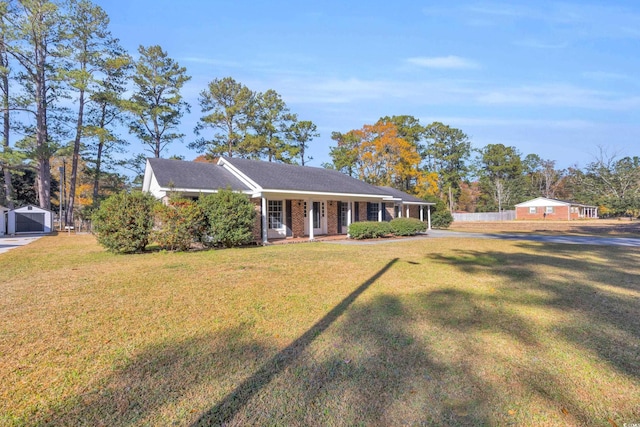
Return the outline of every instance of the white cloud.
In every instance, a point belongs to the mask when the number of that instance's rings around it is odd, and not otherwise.
[[[450,55],[451,56],[439,57],[411,57],[406,60],[411,64],[416,65],[421,67],[439,69],[474,69],[479,68],[479,64],[473,61],[461,57]]]
[[[614,110],[624,110],[640,108],[640,97],[636,96],[626,97],[622,94],[588,89],[570,85],[554,84],[541,84],[518,87],[508,87],[487,91],[478,96],[477,100],[480,104],[495,105],[566,107],[589,109]]]

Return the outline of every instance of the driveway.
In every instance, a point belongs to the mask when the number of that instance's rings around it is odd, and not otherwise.
[[[533,241],[545,243],[555,243],[581,245],[594,245],[615,246],[636,247],[640,248],[640,238],[618,237],[583,236],[563,235],[544,235],[525,233],[474,233],[443,230],[431,230],[424,234],[409,238],[385,239],[359,240],[350,239],[327,241],[324,243],[329,243],[359,245],[367,245],[400,242],[411,240],[439,238],[476,238],[506,240],[518,240]]]
[[[585,236],[563,235],[544,235],[525,233],[472,233],[443,230],[432,230],[427,233],[430,238],[440,238],[444,237],[453,238],[480,238],[506,240],[523,240],[547,243],[555,243],[585,245],[622,246],[631,247],[640,247],[640,238],[618,237]]]
[[[0,254],[1,254],[17,247],[26,245],[42,237],[43,236],[22,236],[18,237],[12,236],[7,236],[5,237],[0,237]]]

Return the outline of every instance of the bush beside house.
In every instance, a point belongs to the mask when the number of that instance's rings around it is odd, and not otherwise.
[[[149,242],[154,223],[154,207],[157,202],[152,195],[138,192],[132,193],[123,192],[113,195],[101,203],[100,207],[93,215],[93,227],[99,243],[111,252],[120,253],[130,253],[143,251]]]
[[[156,203],[154,210],[155,225],[152,235],[152,240],[156,242],[162,249],[171,250],[185,251],[189,249],[193,243],[199,241],[203,235],[206,227],[206,223],[203,210],[199,204],[191,200],[185,199],[171,199],[167,205]]]
[[[196,202],[188,199],[172,198],[166,206],[147,193],[119,193],[105,200],[93,216],[94,231],[100,244],[111,252],[118,253],[142,252],[150,242],[155,242],[163,249],[170,250],[185,251],[190,249],[194,243],[201,242],[210,247],[218,246],[231,247],[254,242],[253,229],[256,214],[254,206],[246,195],[228,190],[222,190],[217,193],[202,197]]]
[[[217,246],[232,247],[250,243],[254,241],[253,232],[256,212],[254,206],[246,195],[227,189],[200,198],[199,203],[203,210],[206,221],[206,226],[204,243],[209,246]]]

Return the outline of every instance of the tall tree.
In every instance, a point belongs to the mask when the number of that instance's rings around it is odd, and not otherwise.
[[[53,89],[58,69],[56,61],[62,54],[60,49],[62,36],[61,25],[64,20],[60,13],[58,3],[50,0],[16,0],[15,7],[5,17],[8,24],[4,33],[6,52],[19,63],[22,71],[19,76],[25,89],[24,110],[35,115],[34,142],[34,151],[37,163],[37,180],[39,206],[49,210],[51,202],[51,173],[49,160],[54,150],[50,137],[47,116],[56,93]]]
[[[595,156],[593,161],[587,165],[582,183],[584,203],[599,203],[605,206],[609,212],[615,215],[624,215],[629,213],[637,215],[640,208],[640,158],[636,156],[619,157],[618,153],[609,151],[603,147],[599,147],[599,153]]]
[[[528,197],[537,197],[556,198],[559,187],[560,188],[566,172],[555,168],[555,161],[542,159],[536,154],[528,154],[523,161],[523,167],[528,186]]]
[[[521,156],[515,147],[505,146],[502,144],[489,144],[481,150],[479,174],[481,183],[486,193],[492,194],[495,204],[493,207],[498,209],[499,212],[512,206],[522,190],[522,182],[523,172]]]
[[[9,56],[7,50],[5,34],[7,30],[7,22],[6,17],[9,11],[9,2],[0,2],[0,91],[2,98],[2,150],[0,153],[0,168],[3,172],[3,192],[5,201],[5,205],[11,209],[14,207],[14,200],[11,169],[10,168],[10,157],[11,153],[10,142],[10,87],[9,82],[11,68],[10,70]]]
[[[286,130],[287,138],[295,148],[293,150],[297,157],[299,156],[301,161],[301,165],[304,166],[306,161],[314,159],[311,157],[306,157],[306,151],[308,148],[308,143],[320,135],[317,131],[316,125],[310,121],[296,121]]]
[[[277,92],[271,89],[257,95],[251,125],[254,132],[246,137],[245,144],[245,150],[250,157],[264,158],[270,162],[275,161],[291,163],[296,148],[286,139],[286,133],[295,119],[295,115],[291,113],[285,102]]]
[[[424,151],[424,146],[423,142],[425,134],[425,128],[420,124],[419,119],[409,115],[401,115],[399,116],[383,117],[377,122],[382,123],[392,122],[396,127],[399,137],[411,144],[421,156]],[[424,187],[427,181],[423,180],[428,176],[428,184],[426,188],[430,190],[423,189],[419,191],[422,194],[428,194],[432,197],[431,191],[431,187],[433,183],[433,176],[429,174],[426,169],[420,176],[420,183],[417,177],[410,177],[404,182],[397,186],[399,189],[410,192],[417,187]]]
[[[337,170],[350,176],[356,176],[356,170],[359,157],[358,149],[361,142],[361,138],[354,129],[346,133],[332,132],[331,137],[332,140],[336,141],[336,147],[330,147],[330,156],[332,159],[332,163],[325,163],[323,167]]]
[[[425,135],[427,143],[424,153],[427,163],[427,169],[438,174],[439,180],[438,185],[441,199],[448,201],[450,211],[454,210],[456,200],[460,193],[460,184],[466,178],[469,169],[467,163],[471,154],[471,145],[467,135],[460,130],[438,122],[435,122],[425,127]]]
[[[86,132],[84,120],[86,104],[92,100],[91,95],[99,90],[97,75],[103,72],[106,59],[114,53],[112,46],[116,43],[108,30],[109,18],[103,9],[87,0],[71,0],[67,30],[71,54],[72,67],[64,73],[71,87],[77,94],[77,117],[73,147],[68,208],[65,217],[65,223],[73,224],[76,189],[76,184],[78,177],[78,164],[81,148],[81,139]]]
[[[117,135],[115,130],[117,126],[123,123],[122,106],[122,96],[126,89],[126,80],[131,70],[131,58],[118,48],[113,48],[114,55],[104,61],[102,74],[97,91],[91,94],[92,101],[89,105],[88,122],[84,131],[90,142],[86,145],[89,164],[93,164],[92,171],[93,176],[92,205],[97,205],[100,195],[100,184],[103,172],[107,169],[103,165],[104,161],[111,159],[112,152],[120,152],[128,142]]]
[[[243,156],[242,145],[248,128],[250,124],[257,95],[248,88],[230,77],[221,79],[216,79],[209,83],[208,87],[200,93],[199,102],[203,113],[210,113],[200,118],[194,132],[199,136],[204,129],[210,128],[216,131],[212,138],[208,140],[203,137],[189,144],[189,147],[201,153],[205,153],[215,156],[225,155],[229,157],[236,155]]]
[[[396,125],[390,122],[379,122],[374,125],[365,125],[362,129],[355,131],[361,140],[359,150],[358,173],[360,178],[372,184],[397,187],[402,185],[405,180],[416,177],[418,173],[418,168],[420,161],[420,156],[413,145],[398,136]]]
[[[147,47],[140,46],[138,50],[140,56],[135,65],[135,73],[133,77],[134,93],[125,105],[127,109],[134,117],[129,126],[130,132],[135,135],[146,145],[155,158],[159,158],[163,150],[172,142],[182,139],[184,135],[176,131],[184,112],[189,112],[190,105],[184,101],[180,91],[184,85],[191,77],[186,75],[186,68],[182,67],[167,55],[159,45]]]

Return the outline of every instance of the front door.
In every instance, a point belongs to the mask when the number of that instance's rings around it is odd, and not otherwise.
[[[326,223],[325,206],[325,202],[317,202],[313,201],[312,204],[313,210],[312,214],[313,226],[313,231],[314,235],[326,234]],[[309,213],[307,208],[307,204],[305,201],[305,234],[309,235]]]

